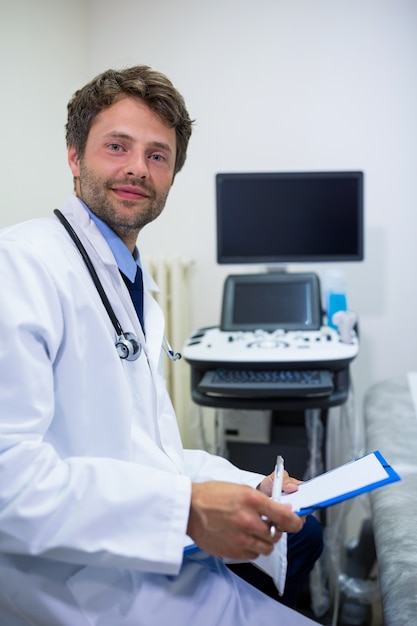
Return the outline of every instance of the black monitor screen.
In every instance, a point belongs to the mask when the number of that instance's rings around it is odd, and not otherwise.
[[[253,330],[260,329],[271,331],[278,329],[291,330],[315,330],[321,327],[320,287],[318,277],[314,274],[294,273],[258,274],[228,276],[225,283],[223,299],[221,329],[225,331]]]
[[[309,303],[309,295],[302,283],[289,285],[276,284],[268,286],[267,290],[261,285],[257,284],[236,286],[235,293],[235,304],[233,322],[240,326],[248,324],[263,328],[272,324],[279,328],[291,322],[303,327],[311,321],[311,315]]]
[[[284,264],[292,262],[359,261],[363,259],[363,172],[254,173],[239,174],[221,173],[216,176],[217,229],[217,259],[220,264],[237,263]]]

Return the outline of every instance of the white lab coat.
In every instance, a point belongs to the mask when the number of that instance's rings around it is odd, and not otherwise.
[[[138,361],[121,361],[115,350],[115,332],[82,259],[66,231],[55,217],[35,220],[5,229],[0,233],[0,373],[0,626],[92,626],[158,626],[174,619],[179,626],[197,623],[201,625],[261,624],[262,611],[284,625],[303,623],[300,617],[266,598],[260,603],[258,593],[230,574],[222,562],[201,553],[183,559],[192,480],[212,478],[256,485],[261,477],[235,468],[224,459],[196,451],[183,451],[176,421],[161,371],[161,350],[164,322],[161,310],[148,291],[156,288],[150,276],[144,271],[146,341],[111,251],[79,201],[72,196],[61,209],[77,232],[91,258],[123,329],[139,336],[143,350]]]

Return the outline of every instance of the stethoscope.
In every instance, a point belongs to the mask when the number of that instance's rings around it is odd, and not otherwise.
[[[134,333],[123,331],[122,327],[113,309],[91,260],[86,250],[72,226],[62,213],[58,209],[54,209],[54,213],[64,227],[76,246],[84,261],[108,315],[114,327],[117,336],[115,345],[117,353],[121,359],[125,359],[131,361],[137,360],[142,351],[142,346],[138,338]],[[173,361],[175,361],[181,358],[181,354],[173,351],[166,337],[164,335],[162,347],[169,358]]]

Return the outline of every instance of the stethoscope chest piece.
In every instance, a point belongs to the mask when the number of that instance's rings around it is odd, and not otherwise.
[[[125,332],[117,338],[116,345],[115,343],[118,356],[122,359],[126,359],[128,361],[133,361],[138,359],[142,351],[142,346],[137,337],[134,333],[129,332]]]

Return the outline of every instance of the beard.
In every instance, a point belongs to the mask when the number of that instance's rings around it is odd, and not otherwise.
[[[139,178],[132,177],[123,180],[113,179],[103,180],[91,172],[84,163],[80,163],[79,190],[80,197],[93,213],[109,225],[119,236],[130,235],[136,236],[143,227],[157,218],[164,208],[170,188],[159,192]],[[138,201],[121,199],[116,197],[111,189],[124,185],[135,186],[148,196]]]

